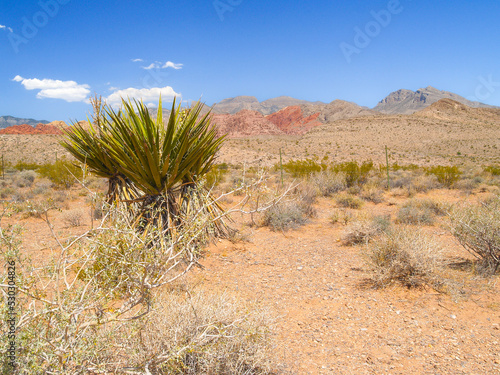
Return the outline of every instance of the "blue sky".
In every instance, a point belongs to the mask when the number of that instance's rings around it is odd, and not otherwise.
[[[200,0],[182,1],[78,0],[0,1],[0,114],[49,120],[82,120],[89,112],[88,97],[95,92],[114,104],[121,95],[141,97],[148,103],[155,103],[160,92],[167,103],[176,94],[184,100],[196,100],[201,97],[208,104],[239,95],[251,95],[263,100],[282,95],[313,101],[349,100],[371,108],[391,92],[401,88],[416,90],[429,85],[490,104],[500,106],[500,2],[495,0],[475,2],[455,0],[313,1]]]

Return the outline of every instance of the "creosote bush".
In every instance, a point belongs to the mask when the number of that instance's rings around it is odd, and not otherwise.
[[[494,196],[494,197],[479,203],[479,205],[467,204],[456,206],[452,209],[450,214],[451,224],[451,230],[453,234],[464,248],[474,255],[478,261],[478,266],[477,271],[484,274],[493,274],[500,269],[500,196]]]
[[[58,187],[68,188],[72,186],[77,180],[82,178],[83,174],[82,168],[78,166],[74,163],[62,158],[53,164],[46,164],[42,165],[37,169],[37,173],[42,177],[46,177]]]
[[[439,275],[444,264],[441,247],[434,238],[427,235],[420,230],[406,227],[397,227],[384,233],[367,246],[365,253],[365,259],[374,272],[374,281],[377,286],[383,287],[395,282],[407,287],[422,287],[427,285],[439,289],[444,281]]]
[[[463,172],[456,166],[435,166],[426,169],[426,173],[430,175],[435,175],[440,183],[444,184],[446,187],[450,187],[457,181],[458,181]]]

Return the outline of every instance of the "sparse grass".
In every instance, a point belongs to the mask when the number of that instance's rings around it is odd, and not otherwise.
[[[434,238],[427,235],[421,231],[406,227],[398,227],[376,239],[372,243],[368,245],[364,254],[367,262],[374,272],[374,281],[376,286],[383,287],[395,282],[410,288],[415,287],[431,286],[438,289],[444,281],[439,275],[444,263],[441,246]]]
[[[82,211],[79,209],[72,209],[74,210],[65,211],[63,214],[63,221],[69,226],[74,227],[81,226],[83,223],[84,216]]]
[[[340,223],[345,226],[346,225],[352,221],[355,217],[355,215],[350,211],[344,208],[340,208],[342,209],[336,209],[332,211],[329,218],[331,223],[333,224]]]
[[[370,183],[364,185],[361,191],[361,198],[367,201],[372,202],[376,204],[383,202],[383,192],[379,187],[374,184]]]

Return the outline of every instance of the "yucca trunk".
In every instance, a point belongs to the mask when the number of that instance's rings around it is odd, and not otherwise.
[[[139,207],[138,223],[138,227],[141,231],[145,231],[151,227],[161,229],[161,232],[171,236],[175,234],[180,224],[181,224],[180,211],[173,192],[169,190],[166,193],[157,195],[148,195],[144,197],[140,209]]]
[[[230,229],[226,224],[222,215],[224,211],[222,208],[208,190],[194,182],[190,181],[182,184],[179,197],[180,205],[180,212],[182,217],[188,222],[194,218],[203,220],[207,222],[205,233],[208,237],[215,238],[229,238]]]

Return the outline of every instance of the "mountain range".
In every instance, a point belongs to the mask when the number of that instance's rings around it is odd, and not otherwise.
[[[38,125],[40,123],[45,124],[49,123],[49,121],[43,120],[37,120],[29,118],[19,118],[11,116],[1,116],[0,119],[0,129],[8,127],[15,125],[28,124],[26,125],[34,126]]]
[[[319,125],[345,119],[362,117],[404,114],[406,115],[421,111],[439,101],[443,101],[441,107],[461,105],[465,108],[499,108],[476,102],[470,101],[459,95],[429,86],[415,91],[403,89],[391,93],[372,109],[360,106],[354,103],[336,99],[329,103],[307,101],[285,96],[270,99],[260,102],[254,96],[241,96],[225,99],[213,106],[214,121],[218,126],[219,134],[227,134],[231,137],[242,137],[256,135],[302,134]],[[10,127],[0,132],[5,134],[24,133],[26,129],[11,125],[27,124],[33,127],[38,124],[47,124],[47,121],[39,121],[31,119],[20,119],[10,116],[2,116],[0,120],[0,129]],[[27,132],[33,134],[48,131],[48,129],[38,126],[38,130],[34,132]],[[432,110],[432,116],[439,116],[439,112]],[[168,116],[169,110],[163,109],[164,115]],[[206,105],[203,112],[207,112],[210,108]],[[153,108],[151,111],[154,116],[157,110]]]

